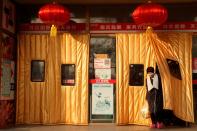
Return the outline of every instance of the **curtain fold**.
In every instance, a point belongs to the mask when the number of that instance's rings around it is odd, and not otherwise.
[[[167,33],[160,33],[158,35],[160,39],[169,44],[170,42],[171,47],[175,53],[173,54],[176,54],[177,60],[179,63],[181,71],[182,80],[179,80],[171,76],[170,78],[172,91],[172,96],[170,96],[171,98],[172,108],[176,116],[186,121],[190,122],[194,122],[193,100],[192,80],[192,33]]]
[[[88,124],[88,73],[89,53],[89,35],[81,35],[83,36],[65,34],[63,36],[63,40],[61,44],[61,48],[67,50],[62,50],[62,56],[61,58],[63,63],[67,63],[71,64],[76,63],[76,87],[78,88],[68,87],[61,86],[66,89],[63,91],[62,95],[66,97],[66,104],[65,111],[67,118],[66,116],[66,121],[67,123],[80,124],[84,125]],[[68,43],[73,43],[72,45]],[[64,58],[66,56],[68,56],[69,57]],[[71,56],[70,58],[69,55]]]
[[[116,123],[121,125],[122,124],[131,124],[148,125],[151,121],[148,119],[144,119],[141,114],[140,111],[145,101],[146,89],[146,85],[142,86],[129,86],[128,82],[129,64],[144,64],[144,79],[146,75],[146,69],[149,65],[155,67],[157,62],[160,72],[162,81],[164,101],[164,108],[173,110],[174,114],[181,119],[190,122],[194,122],[193,107],[192,81],[191,56],[191,50],[192,40],[191,42],[192,34],[190,33],[158,33],[158,36],[149,29],[146,33],[131,33],[127,34],[125,33],[116,35],[117,42],[116,49],[117,53],[116,57],[117,61],[117,76],[116,91],[117,97],[116,99],[117,103],[116,107],[117,111],[116,115],[117,120]],[[171,75],[167,63],[166,58],[178,61],[180,65],[182,77],[182,80],[179,80]],[[143,82],[146,83],[146,81]]]
[[[83,34],[82,35],[76,34],[70,34],[66,33],[56,36],[58,37],[50,37],[47,35],[21,34],[18,35],[17,60],[17,99],[16,124],[66,124],[88,125],[88,73],[89,51],[89,34]],[[61,64],[75,64],[76,69],[75,73],[76,79],[75,86],[61,86]],[[45,82],[31,82],[30,76],[31,74],[31,60],[45,60]]]
[[[140,113],[140,109],[142,106],[145,100],[145,94],[146,90],[145,86],[129,86],[129,64],[144,64],[145,68],[150,65],[154,66],[154,62],[152,61],[147,61],[146,56],[148,56],[152,58],[150,54],[149,56],[147,53],[149,51],[149,47],[145,45],[146,39],[145,34],[143,33],[131,33],[129,34],[117,34],[116,37],[116,67],[116,103],[117,101],[116,110],[117,110],[116,115],[116,123],[119,125],[130,124],[134,124],[147,125],[149,122],[149,120],[145,120]]]

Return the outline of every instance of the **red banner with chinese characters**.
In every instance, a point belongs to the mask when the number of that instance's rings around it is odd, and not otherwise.
[[[146,28],[145,26],[141,26],[133,23],[91,23],[90,26],[90,32],[93,33],[104,33],[102,32],[108,33],[123,32],[142,31],[146,30]],[[182,31],[197,32],[197,22],[175,22],[173,23],[167,23],[162,25],[162,26],[154,28],[156,30],[161,30],[159,31],[166,30],[172,31],[173,30],[178,31]],[[19,30],[22,31],[50,31],[50,29],[51,25],[42,23],[37,23],[35,24],[24,24],[20,25]],[[60,31],[66,31],[77,32],[81,32],[86,31],[86,24],[84,23],[80,23],[76,24],[66,24],[62,26],[59,26],[58,29]]]
[[[32,24],[22,24],[19,26],[19,30],[22,31],[50,31],[51,26],[50,24],[38,23],[34,23]],[[86,28],[84,27],[86,27],[84,23],[80,23],[78,24],[67,24],[62,26],[58,26],[58,30],[61,31],[85,31]]]

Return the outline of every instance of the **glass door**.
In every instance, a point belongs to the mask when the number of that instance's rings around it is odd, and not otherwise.
[[[90,40],[90,54],[89,75],[89,110],[90,122],[115,122],[115,89],[116,69],[116,46],[115,37],[103,36],[92,36]]]

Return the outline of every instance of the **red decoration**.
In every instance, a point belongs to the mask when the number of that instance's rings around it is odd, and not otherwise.
[[[61,5],[54,3],[50,3],[52,4],[47,4],[40,8],[38,15],[39,13],[39,18],[45,23],[47,23],[57,25],[62,25],[68,22],[70,18],[70,13],[68,9]]]
[[[159,4],[147,3],[148,4],[144,4],[137,7],[132,14],[132,16],[133,18],[136,23],[136,24],[148,26],[154,27],[158,26],[162,24],[167,20],[168,14],[167,9],[160,5]]]

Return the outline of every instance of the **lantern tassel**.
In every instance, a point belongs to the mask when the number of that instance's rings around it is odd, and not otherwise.
[[[51,26],[50,35],[51,37],[55,37],[57,34],[57,27],[54,25]]]

